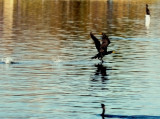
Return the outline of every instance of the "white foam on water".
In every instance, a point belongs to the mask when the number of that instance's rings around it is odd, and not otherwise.
[[[53,64],[54,63],[58,63],[62,62],[61,58],[58,56],[56,57],[52,57]]]

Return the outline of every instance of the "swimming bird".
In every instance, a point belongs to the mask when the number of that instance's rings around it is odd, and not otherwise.
[[[128,119],[160,119],[160,116],[156,116],[144,115],[117,115],[105,114],[105,105],[103,104],[101,104],[102,112],[101,117],[102,115],[102,119],[104,119],[104,117],[113,118],[120,118],[125,119],[123,118]]]
[[[102,112],[101,116],[104,116],[105,114],[105,105],[103,104],[101,104]]]
[[[150,23],[150,11],[148,7],[148,4],[146,4],[146,10],[145,21],[145,25],[148,30]]]
[[[150,15],[150,11],[148,7],[148,4],[146,4],[146,15]]]
[[[113,51],[107,51],[107,48],[110,43],[111,43],[107,35],[103,33],[101,33],[102,35],[102,43],[100,43],[100,42],[92,33],[91,31],[90,34],[90,35],[93,40],[95,44],[95,46],[98,52],[98,54],[96,54],[96,55],[92,57],[92,59],[96,59],[97,58],[103,61],[102,58],[106,55],[113,53],[115,52]]]

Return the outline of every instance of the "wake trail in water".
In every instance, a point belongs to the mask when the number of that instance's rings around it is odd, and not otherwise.
[[[160,116],[156,116],[144,115],[115,115],[105,114],[105,115],[101,117],[105,118],[104,117],[112,118],[116,118],[129,119],[160,119]]]

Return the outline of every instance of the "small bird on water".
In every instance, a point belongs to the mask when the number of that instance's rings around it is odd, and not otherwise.
[[[104,116],[105,114],[105,105],[103,104],[101,104],[102,112],[101,116]]]
[[[148,4],[146,4],[146,10],[145,21],[145,25],[147,29],[149,29],[150,23],[150,11],[148,7]]]
[[[102,119],[106,119],[104,117],[112,118],[116,118],[129,119],[160,119],[160,116],[156,116],[146,115],[117,115],[105,114],[105,106],[106,105],[102,104],[101,103],[102,113],[101,112]]]
[[[148,7],[148,4],[146,4],[146,15],[150,15],[150,11]]]
[[[107,48],[110,43],[111,43],[107,35],[103,33],[101,33],[102,37],[102,43],[100,43],[100,41],[94,36],[92,32],[90,32],[90,35],[93,40],[95,44],[95,46],[98,52],[98,54],[96,54],[96,55],[92,57],[92,59],[96,59],[97,58],[101,60],[103,63],[103,58],[104,56],[115,52],[113,51],[107,51]]]

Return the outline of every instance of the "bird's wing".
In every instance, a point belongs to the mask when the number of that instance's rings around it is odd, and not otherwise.
[[[107,35],[106,34],[102,34],[102,45],[100,47],[100,52],[108,51],[107,50],[107,48],[110,43],[110,41]]]
[[[100,45],[101,46],[100,42],[92,33],[91,31],[90,35],[93,40],[98,51],[99,53],[100,49]]]

